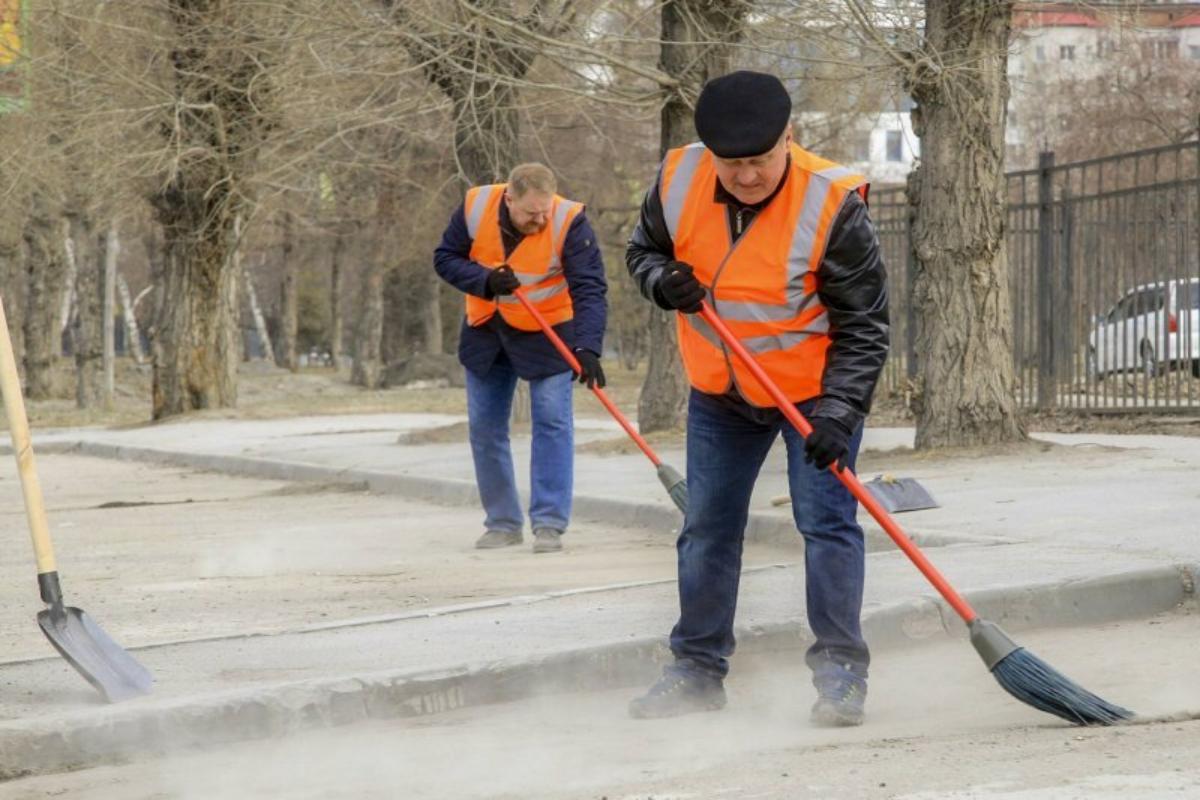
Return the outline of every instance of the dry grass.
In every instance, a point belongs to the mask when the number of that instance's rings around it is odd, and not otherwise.
[[[241,366],[236,408],[202,410],[172,419],[264,419],[311,415],[390,413],[433,413],[466,414],[465,390],[458,388],[438,388],[367,390],[349,383],[349,369],[311,368],[294,373],[255,361]],[[127,359],[118,359],[113,409],[77,409],[74,398],[74,371],[72,362],[61,358],[54,368],[52,399],[25,402],[31,426],[36,429],[88,426],[128,427],[151,423],[151,374],[149,365],[139,367]],[[635,419],[643,372],[625,370],[614,364],[606,365],[609,375],[608,394],[631,419]],[[607,418],[607,412],[589,392],[578,391],[576,412],[585,417]],[[457,437],[457,432],[443,431],[441,436]]]

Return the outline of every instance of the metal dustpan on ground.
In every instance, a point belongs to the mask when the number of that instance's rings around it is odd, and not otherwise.
[[[893,513],[920,510],[940,507],[928,491],[914,478],[896,478],[890,475],[880,475],[863,484],[888,512]]]
[[[80,609],[64,605],[39,481],[36,469],[27,419],[7,323],[0,302],[0,388],[18,467],[36,560],[40,595],[48,607],[37,615],[38,624],[55,649],[94,687],[110,702],[117,702],[150,692],[153,681],[151,674],[112,639]]]

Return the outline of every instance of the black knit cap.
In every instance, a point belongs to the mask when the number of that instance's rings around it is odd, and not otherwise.
[[[697,101],[694,116],[695,127],[703,144],[717,156],[724,158],[741,158],[759,155],[768,151],[776,144],[789,122],[792,104],[784,85],[777,77],[764,73],[742,70],[709,80],[704,86]]]

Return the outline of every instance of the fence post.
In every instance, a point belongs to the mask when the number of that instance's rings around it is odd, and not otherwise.
[[[1060,254],[1056,271],[1059,279],[1055,284],[1058,289],[1058,313],[1054,326],[1057,369],[1057,378],[1067,384],[1074,394],[1079,352],[1075,351],[1081,304],[1076,297],[1074,257],[1075,207],[1072,201],[1069,176],[1063,185],[1060,201],[1061,211],[1061,226],[1060,247],[1056,250]]]
[[[918,374],[916,343],[916,330],[917,320],[915,291],[914,293],[915,281],[916,261],[912,243],[913,214],[907,213],[905,217],[905,228],[906,246],[905,251],[906,263],[905,276],[907,301],[905,311],[906,316],[905,325],[905,347],[906,377],[911,381],[915,381]]]
[[[1048,151],[1039,154],[1038,177],[1038,237],[1037,276],[1034,283],[1037,293],[1037,349],[1038,353],[1037,408],[1042,411],[1055,407],[1057,391],[1057,371],[1055,367],[1055,344],[1054,325],[1058,287],[1057,273],[1054,269],[1054,225],[1052,172],[1054,164],[1054,152]]]

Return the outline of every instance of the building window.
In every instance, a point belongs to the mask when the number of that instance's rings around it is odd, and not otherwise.
[[[1200,60],[1200,45],[1189,45],[1189,57],[1194,60]]]
[[[1045,49],[1043,45],[1037,45],[1035,49],[1035,60],[1038,62],[1043,62],[1046,60]]]
[[[1067,61],[1073,61],[1075,56],[1075,45],[1061,45],[1059,49],[1060,53],[1060,60]]]
[[[886,131],[886,157],[888,162],[903,162],[903,143],[901,131]]]
[[[1146,41],[1141,44],[1143,58],[1168,59],[1173,59],[1178,58],[1179,52],[1179,42],[1176,40],[1155,40],[1151,41]]]

